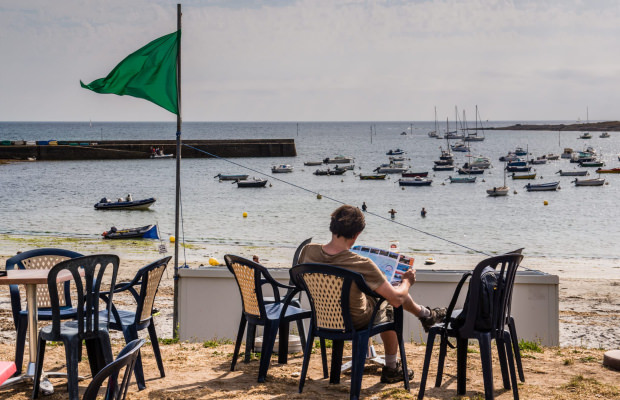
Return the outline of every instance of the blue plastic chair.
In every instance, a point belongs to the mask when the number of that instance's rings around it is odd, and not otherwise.
[[[128,343],[119,353],[115,361],[107,365],[93,377],[84,394],[82,400],[97,400],[98,394],[101,387],[105,380],[108,379],[104,399],[108,400],[112,399],[117,400],[125,399],[131,378],[132,371],[134,370],[137,360],[140,354],[140,349],[144,343],[144,339],[137,339]],[[118,382],[118,376],[125,367],[125,371],[120,382]]]
[[[265,267],[259,264],[241,257],[232,255],[225,255],[224,259],[228,268],[235,278],[240,291],[242,302],[242,313],[230,371],[234,370],[247,323],[245,362],[249,362],[251,349],[253,348],[255,326],[264,326],[263,339],[258,378],[258,382],[265,382],[277,332],[281,332],[278,351],[279,355],[278,363],[285,363],[288,351],[288,326],[290,322],[310,317],[310,311],[299,308],[290,304],[291,300],[300,289],[295,287],[282,284],[273,279]],[[269,283],[273,291],[275,302],[267,304],[264,300],[262,286]],[[285,289],[289,291],[286,299],[280,299],[279,288]]]
[[[403,328],[403,311],[402,306],[394,309],[394,321],[378,324],[374,323],[377,312],[385,299],[370,289],[361,274],[340,267],[329,265],[308,263],[297,265],[290,270],[290,275],[295,285],[307,291],[311,307],[311,318],[298,392],[302,393],[306,377],[314,338],[329,339],[333,340],[330,382],[336,384],[340,382],[340,377],[344,340],[352,340],[352,362],[350,399],[357,400],[360,396],[363,372],[367,354],[369,338],[382,332],[393,330],[397,335],[402,363],[405,390],[410,390],[407,363],[402,332]],[[363,329],[356,329],[353,324],[350,312],[349,299],[351,288],[354,283],[362,293],[377,299],[369,324]]]
[[[78,366],[80,350],[85,341],[92,375],[94,376],[108,364],[113,361],[107,322],[109,318],[113,292],[109,296],[110,303],[106,306],[107,318],[103,320],[99,318],[101,285],[104,281],[110,288],[115,286],[119,263],[119,257],[115,255],[101,254],[70,259],[62,262],[53,267],[48,274],[47,287],[49,291],[52,316],[52,324],[39,329],[38,340],[37,357],[32,398],[38,397],[47,341],[63,342],[66,354],[68,395],[70,400],[78,400]],[[57,275],[65,271],[71,272],[75,295],[77,299],[77,315],[76,320],[62,322],[57,281]]]
[[[131,293],[136,303],[135,311],[119,310],[112,303],[111,318],[109,322],[109,329],[122,331],[126,344],[138,338],[138,332],[147,328],[161,377],[166,377],[159,347],[158,339],[152,314],[154,301],[162,276],[172,256],[168,256],[152,263],[140,269],[132,281],[116,284],[113,293],[119,293],[127,291]],[[140,355],[139,355],[134,369],[139,390],[146,388],[142,364]],[[110,292],[103,292],[99,295],[105,302],[109,302]],[[100,318],[105,318],[107,311],[100,311]],[[134,288],[139,285],[139,292]]]
[[[513,287],[517,269],[523,257],[521,254],[505,254],[500,256],[488,258],[480,262],[473,271],[464,274],[457,287],[447,311],[446,319],[442,322],[431,327],[428,333],[427,345],[418,398],[422,400],[424,396],[427,377],[435,338],[440,337],[440,349],[435,387],[441,387],[445,357],[449,343],[448,338],[452,337],[456,339],[457,357],[457,395],[464,395],[466,391],[467,351],[469,339],[475,339],[479,343],[485,394],[485,399],[489,400],[494,398],[491,346],[491,342],[494,338],[497,346],[504,388],[510,390],[512,381],[513,398],[518,400],[517,376],[513,356],[513,345],[512,336],[507,326]],[[487,266],[495,269],[498,279],[494,299],[492,314],[492,328],[487,331],[477,330],[475,326],[478,316],[479,304],[479,295],[468,296],[472,293],[478,294],[480,290],[482,273]],[[465,322],[458,329],[452,326],[454,319],[453,311],[461,289],[465,281],[470,278]]]
[[[6,270],[21,269],[50,269],[60,262],[69,259],[84,256],[79,253],[67,250],[52,248],[43,248],[23,252],[12,257],[6,261]],[[16,332],[16,343],[15,362],[17,370],[15,375],[20,375],[22,370],[23,358],[28,325],[28,310],[22,308],[19,285],[9,285],[12,311]],[[74,319],[77,314],[76,309],[72,307],[69,281],[58,285],[61,319]],[[52,314],[50,306],[49,293],[46,287],[41,287],[37,292],[37,318],[41,321],[48,321],[52,319]]]

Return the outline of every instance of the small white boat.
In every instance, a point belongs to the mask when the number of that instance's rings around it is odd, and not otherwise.
[[[607,132],[603,132],[598,136],[601,138],[609,138],[610,136],[611,135]]]
[[[293,168],[291,165],[285,164],[280,164],[282,165],[274,166],[272,168],[272,173],[286,173],[293,172]]]
[[[424,177],[414,177],[412,178],[402,178],[397,182],[399,182],[399,186],[429,186],[432,184],[432,180]]]
[[[405,157],[403,156],[390,156],[389,158],[390,162],[403,162],[405,159]]]
[[[561,157],[559,155],[551,153],[550,153],[545,156],[547,160],[557,160]]]
[[[352,162],[354,158],[353,157],[337,156],[333,158],[325,158],[322,163],[329,164],[333,164],[350,163]]]
[[[556,172],[556,174],[560,174],[560,176],[584,176],[588,175],[588,171],[586,170],[582,170],[566,171],[560,170]]]
[[[408,167],[406,166],[402,163],[391,163],[389,164],[383,164],[375,169],[374,172],[376,172],[380,174],[383,173],[391,174],[392,173],[400,173],[404,172],[408,170]]]
[[[606,179],[602,178],[594,178],[592,179],[584,179],[578,180],[580,179],[576,179],[572,182],[577,186],[600,186],[604,185]]]
[[[303,165],[308,166],[316,166],[321,165],[324,163],[321,161],[307,161],[303,163],[305,164]]]
[[[172,154],[151,154],[150,157],[152,159],[165,159],[172,158],[175,156]]]
[[[578,138],[581,139],[591,139],[592,137],[592,136],[589,132],[585,132],[581,134]]]
[[[510,188],[506,186],[502,186],[500,187],[494,187],[491,189],[487,189],[486,191],[489,196],[494,197],[504,196],[508,195]]]
[[[425,265],[434,265],[436,262],[436,260],[432,257],[428,257],[425,261]]]

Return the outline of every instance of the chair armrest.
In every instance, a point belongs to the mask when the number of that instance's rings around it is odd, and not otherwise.
[[[459,297],[462,288],[465,282],[468,278],[472,276],[472,272],[470,271],[464,273],[458,283],[452,298],[446,311],[445,321],[448,322],[452,319],[452,313],[453,312]]]

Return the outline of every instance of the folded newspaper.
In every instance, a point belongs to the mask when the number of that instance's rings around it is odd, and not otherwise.
[[[402,275],[413,266],[414,258],[398,253],[372,247],[357,245],[351,248],[351,251],[362,256],[367,257],[373,261],[385,275],[388,281],[393,285],[398,285],[402,280]]]

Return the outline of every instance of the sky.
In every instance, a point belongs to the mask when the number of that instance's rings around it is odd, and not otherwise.
[[[471,121],[477,104],[482,120],[620,120],[620,2],[613,0],[414,0],[410,1],[314,0],[194,0],[182,2],[182,116],[185,121],[432,121],[435,106],[440,120],[453,116],[455,106],[466,111]],[[175,121],[177,116],[143,99],[97,94],[81,88],[78,81],[89,82],[106,76],[123,58],[154,39],[177,30],[176,1],[154,0],[55,0],[0,0],[0,121]]]

